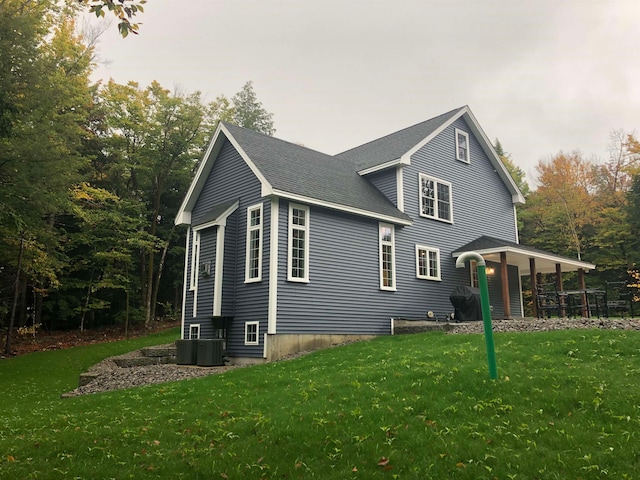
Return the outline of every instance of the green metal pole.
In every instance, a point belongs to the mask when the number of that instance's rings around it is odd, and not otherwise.
[[[497,366],[492,328],[490,303],[487,278],[486,273],[486,264],[482,256],[475,252],[465,252],[456,260],[456,268],[464,268],[466,260],[472,260],[476,261],[478,273],[479,288],[480,292],[482,313],[486,346],[489,375],[491,379],[497,379]]]

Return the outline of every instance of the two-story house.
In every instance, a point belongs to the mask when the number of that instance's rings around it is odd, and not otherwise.
[[[491,272],[489,283],[493,315],[498,318],[523,316],[521,276],[537,272],[591,269],[593,265],[519,246],[515,206],[525,201],[469,108],[465,106],[334,156],[332,156],[223,122],[217,129],[175,221],[188,226],[185,264],[182,338],[215,338],[226,328],[226,354],[239,360],[273,360],[289,353],[354,338],[391,334],[392,318],[424,319],[428,311],[440,316],[453,311],[449,297],[455,286],[475,284],[473,266],[456,270],[455,257],[470,249],[484,255]]]

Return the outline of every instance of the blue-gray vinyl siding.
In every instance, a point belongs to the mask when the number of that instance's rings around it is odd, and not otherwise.
[[[262,198],[260,182],[230,142],[226,141],[219,153],[192,212],[192,224],[197,225],[215,205],[235,200],[239,202],[237,210],[226,219],[225,235],[222,298],[222,315],[234,317],[227,331],[227,353],[232,356],[262,357],[263,353],[263,334],[267,330],[270,200]],[[202,230],[200,246],[200,261],[204,254],[212,259],[212,275],[203,283],[199,282],[197,296],[197,316],[193,317],[193,292],[188,289],[193,246],[190,238],[187,262],[187,290],[185,308],[184,337],[188,337],[189,325],[196,323],[201,325],[201,338],[213,338],[215,334],[211,319],[213,308],[213,283],[215,268],[215,258],[216,226]],[[262,282],[245,283],[247,207],[259,204],[263,203]],[[259,345],[244,346],[244,329],[246,321],[259,321]]]
[[[397,197],[397,180],[396,167],[392,167],[384,170],[367,175],[366,178],[397,207],[398,206]]]
[[[378,221],[311,206],[309,216],[309,283],[287,282],[287,271],[288,203],[282,200],[280,206],[279,267],[277,333],[320,334],[389,334],[390,330],[388,303],[393,296],[379,290],[378,257]]]
[[[454,311],[448,296],[457,285],[471,285],[470,268],[456,269],[452,251],[482,235],[516,241],[514,211],[510,194],[464,121],[460,119],[442,132],[412,156],[411,165],[405,166],[403,172],[405,212],[415,220],[413,226],[395,226],[396,291],[380,291],[378,221],[311,206],[309,220],[309,283],[287,282],[288,203],[282,200],[280,207],[279,268],[277,333],[343,333],[382,334],[389,333],[390,317],[424,319],[427,311],[433,311],[439,317]],[[447,223],[420,216],[419,173],[452,183],[453,223]],[[417,279],[415,245],[437,248],[440,252],[441,281]],[[470,165],[455,158],[455,127],[468,132],[470,139]],[[495,319],[504,316],[499,272],[489,278],[491,302]],[[509,266],[511,315],[521,316],[518,268]],[[395,171],[390,175],[385,171],[370,176],[380,190],[391,191],[391,177],[395,181]]]

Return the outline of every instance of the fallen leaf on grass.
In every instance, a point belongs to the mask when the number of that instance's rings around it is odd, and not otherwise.
[[[11,456],[13,455],[8,455],[7,457],[7,461],[11,463],[14,463],[16,461],[15,457]]]
[[[461,468],[466,468],[466,467],[465,463],[461,462],[458,462],[456,465],[456,467]]]
[[[389,461],[390,460],[383,456],[377,464],[379,466],[384,466],[388,465]]]

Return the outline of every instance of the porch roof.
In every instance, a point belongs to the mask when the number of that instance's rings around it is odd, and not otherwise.
[[[463,246],[452,253],[452,257],[456,258],[465,252],[473,251],[479,254],[487,261],[500,263],[500,254],[505,252],[508,265],[518,266],[520,275],[530,275],[530,259],[535,259],[535,268],[537,273],[556,273],[556,265],[560,265],[561,272],[570,272],[582,269],[586,272],[595,269],[595,265],[587,262],[562,256],[532,247],[487,236],[482,236]]]

